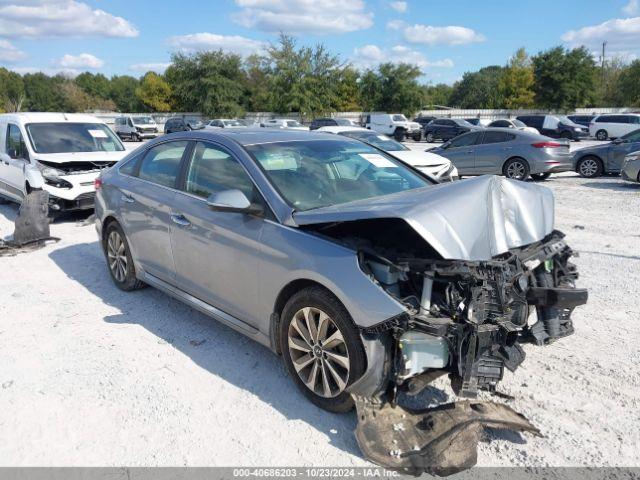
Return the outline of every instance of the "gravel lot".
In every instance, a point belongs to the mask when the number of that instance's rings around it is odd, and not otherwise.
[[[263,347],[151,288],[124,294],[111,284],[93,225],[82,224],[84,217],[72,216],[57,221],[50,230],[62,241],[34,252],[0,259],[0,466],[190,465],[195,466],[332,466],[365,465],[353,435],[355,414],[335,415],[321,411],[305,400],[288,378],[280,360]],[[580,256],[576,261],[582,274],[580,285],[590,289],[590,303],[573,313],[577,333],[546,349],[526,346],[527,360],[515,374],[507,372],[500,390],[517,398],[508,402],[540,428],[544,437],[492,431],[481,444],[478,465],[583,466],[640,466],[637,446],[640,442],[640,333],[640,186],[625,183],[615,176],[586,180],[568,172],[544,183],[556,193],[556,222]],[[6,204],[0,207],[0,238],[11,234],[18,207]],[[425,398],[441,401],[454,398],[445,381],[425,393]]]

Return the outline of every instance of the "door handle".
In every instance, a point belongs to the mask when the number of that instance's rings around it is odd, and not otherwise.
[[[171,218],[172,222],[178,225],[185,227],[191,226],[191,222],[187,219],[181,214],[172,214],[170,218]]]
[[[126,203],[134,203],[135,201],[136,200],[132,197],[128,195],[123,194],[120,199]]]

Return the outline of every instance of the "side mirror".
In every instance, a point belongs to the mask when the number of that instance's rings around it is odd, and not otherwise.
[[[17,149],[13,148],[9,148],[7,151],[7,153],[11,159],[16,159],[18,158],[18,154]]]
[[[206,201],[207,205],[214,211],[241,213],[258,215],[263,213],[263,207],[258,204],[252,204],[243,192],[237,189],[231,189],[211,194]]]

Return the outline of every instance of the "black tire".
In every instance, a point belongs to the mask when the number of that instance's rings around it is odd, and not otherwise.
[[[565,131],[561,133],[560,137],[564,139],[573,140],[573,136],[571,132]]]
[[[544,181],[548,179],[551,175],[551,173],[541,173],[537,174],[530,174],[532,180],[537,181]]]
[[[127,239],[122,229],[118,223],[114,221],[107,225],[104,236],[103,249],[107,263],[108,270],[113,281],[118,288],[124,291],[132,291],[142,288],[146,285],[136,277],[135,269]],[[124,252],[122,252],[126,258],[126,266],[124,270],[125,274],[123,279],[117,278],[110,264],[109,251],[109,241],[112,234],[116,233],[120,237],[124,245]]]
[[[576,166],[576,171],[584,178],[594,178],[598,177],[602,175],[604,170],[602,160],[597,157],[593,156],[586,156],[579,160]]]
[[[394,139],[399,142],[400,142],[404,141],[406,132],[402,129],[399,128],[394,131]]]
[[[434,143],[435,139],[433,132],[427,132],[425,136],[425,141],[428,143]]]
[[[606,130],[602,129],[597,131],[595,136],[597,140],[604,141],[605,141],[609,138],[608,133]]]
[[[354,405],[353,399],[349,393],[343,390],[338,394],[332,397],[325,397],[310,389],[303,381],[294,366],[292,355],[300,354],[299,350],[289,347],[290,327],[295,315],[305,307],[309,307],[325,312],[342,335],[349,363],[347,386],[351,384],[363,374],[366,368],[366,359],[359,332],[346,309],[338,299],[323,287],[313,286],[304,289],[293,295],[286,304],[282,312],[280,328],[280,342],[284,364],[297,386],[310,401],[319,407],[330,412],[339,413],[350,411]],[[308,365],[313,370],[313,362],[320,364],[317,358]],[[309,358],[313,358],[309,352]],[[320,341],[317,345],[321,345]]]
[[[419,133],[413,134],[413,136],[412,137],[415,142],[420,142],[422,138],[422,136],[421,132]]]
[[[503,175],[508,178],[516,180],[524,181],[529,177],[530,167],[528,163],[525,159],[518,157],[510,159],[504,164],[503,169]]]

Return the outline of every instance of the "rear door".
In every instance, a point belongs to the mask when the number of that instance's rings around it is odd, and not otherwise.
[[[461,175],[471,175],[475,173],[475,153],[474,149],[476,144],[480,138],[480,132],[471,132],[457,137],[450,141],[447,147],[442,154],[451,161],[456,167]]]
[[[173,283],[175,278],[175,269],[170,235],[174,224],[170,207],[174,200],[181,162],[188,149],[189,141],[168,141],[148,149],[135,168],[120,187],[119,209],[124,228],[137,260],[145,271],[165,281]]]
[[[259,319],[252,319],[251,301],[258,296],[258,277],[256,269],[263,251],[260,238],[265,220],[260,217],[239,213],[213,211],[206,203],[207,198],[213,193],[231,189],[239,189],[253,202],[260,203],[268,209],[253,182],[239,161],[223,146],[210,142],[197,142],[186,165],[184,180],[172,206],[172,215],[181,219],[181,224],[172,228],[172,241],[177,274],[177,284],[181,289],[237,318],[246,320],[255,325]]]
[[[475,173],[480,174],[500,174],[502,170],[502,166],[505,160],[514,155],[514,142],[516,135],[507,131],[485,131],[481,141],[475,148]]]
[[[21,200],[24,196],[25,182],[25,170],[26,166],[29,162],[29,154],[24,140],[24,136],[18,124],[8,123],[6,127],[4,151],[0,155],[0,189],[8,196],[17,200]]]

